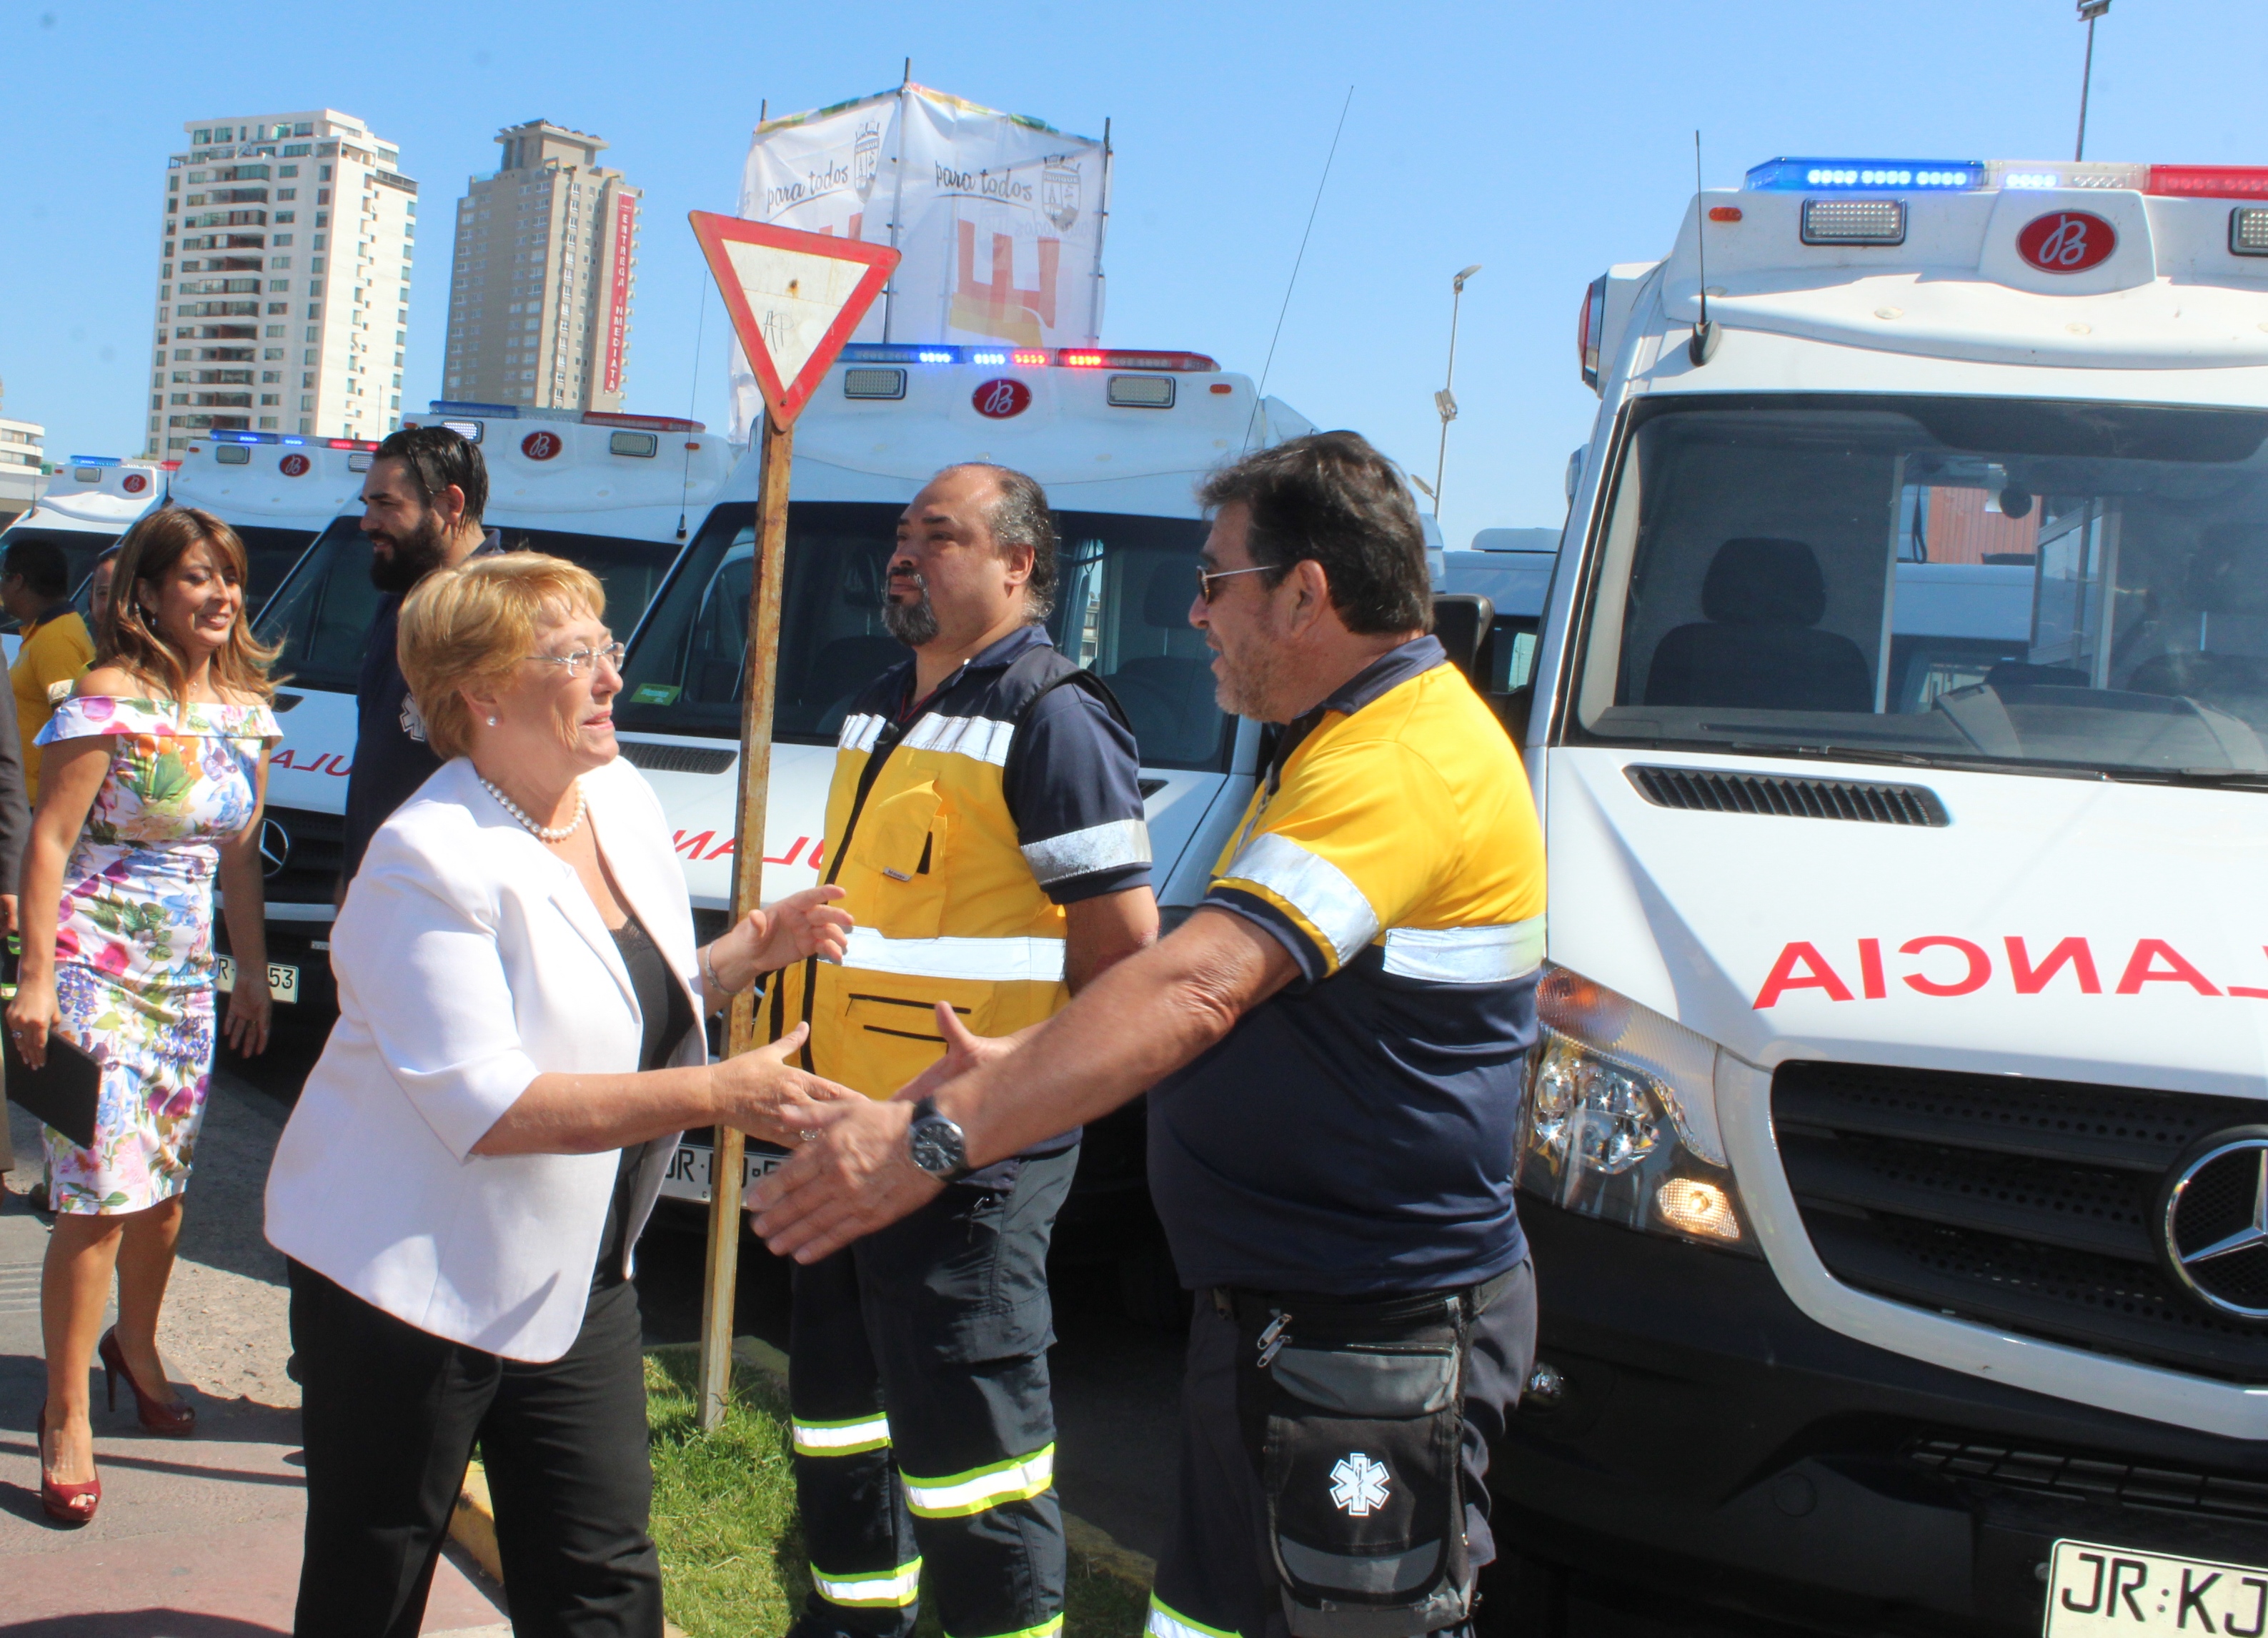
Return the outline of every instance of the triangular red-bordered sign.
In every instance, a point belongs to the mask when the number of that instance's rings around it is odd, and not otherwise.
[[[779,425],[792,424],[895,269],[901,254],[890,247],[762,224],[715,213],[694,211],[688,217],[762,391],[768,415]]]

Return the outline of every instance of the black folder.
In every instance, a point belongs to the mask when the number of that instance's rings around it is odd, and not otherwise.
[[[81,1148],[92,1148],[95,1140],[102,1067],[96,1059],[57,1033],[48,1036],[45,1065],[34,1071],[26,1064],[12,1035],[0,1031],[0,1063],[4,1063],[6,1097],[42,1120]]]

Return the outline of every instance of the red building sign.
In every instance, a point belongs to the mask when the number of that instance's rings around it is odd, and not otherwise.
[[[632,253],[635,240],[636,199],[625,194],[617,197],[615,214],[613,269],[608,298],[607,327],[601,389],[609,394],[621,392],[630,290]]]

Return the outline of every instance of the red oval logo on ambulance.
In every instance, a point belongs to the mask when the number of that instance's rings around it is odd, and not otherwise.
[[[979,386],[972,395],[972,404],[978,413],[990,418],[1009,418],[1022,413],[1032,402],[1032,393],[1026,382],[1012,378],[996,378]]]
[[[311,468],[311,461],[304,454],[293,453],[282,457],[278,464],[279,471],[285,476],[295,477],[305,475]]]
[[[547,461],[556,457],[561,451],[563,446],[562,439],[556,433],[546,430],[529,433],[521,442],[520,446],[523,455],[533,461]]]
[[[2055,211],[2036,218],[2021,230],[2017,239],[2018,252],[2027,264],[2043,271],[2058,274],[2079,273],[2099,266],[2114,254],[2117,241],[2116,231],[2104,218],[2085,211]]]
[[[129,495],[142,493],[148,486],[149,481],[146,475],[139,473],[128,473],[122,477],[121,485],[122,491]]]

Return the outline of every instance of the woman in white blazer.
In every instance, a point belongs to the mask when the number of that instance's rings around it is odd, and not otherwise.
[[[646,1529],[651,1486],[632,1252],[682,1128],[724,1124],[784,1144],[808,1134],[842,1090],[785,1065],[800,1035],[722,1064],[708,1064],[699,1017],[789,961],[840,955],[849,921],[823,888],[792,896],[696,951],[686,889],[659,804],[638,771],[618,759],[609,705],[622,684],[598,582],[578,566],[532,553],[485,557],[425,579],[400,611],[400,659],[430,742],[448,761],[376,835],[332,934],[341,1016],[279,1141],[267,1191],[267,1236],[291,1259],[291,1330],[302,1383],[309,1507],[296,1632],[312,1638],[415,1634],[471,1446],[483,1450],[515,1633],[660,1638],[659,1563]]]

